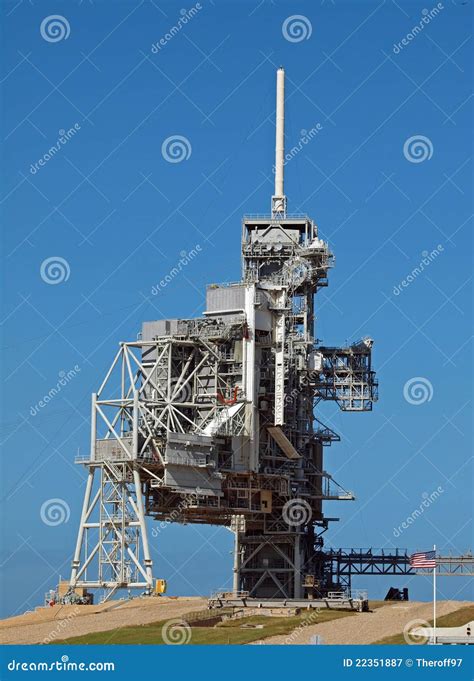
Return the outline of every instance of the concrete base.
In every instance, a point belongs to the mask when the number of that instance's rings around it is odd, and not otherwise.
[[[303,610],[324,609],[349,609],[361,612],[368,611],[368,601],[364,599],[341,598],[333,599],[257,599],[244,596],[233,597],[226,594],[217,594],[209,599],[209,608],[237,607],[241,608],[264,609],[278,609],[287,608]]]

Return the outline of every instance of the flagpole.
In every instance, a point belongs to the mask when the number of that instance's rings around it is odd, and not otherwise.
[[[434,644],[436,644],[436,639],[437,633],[436,626],[437,628],[436,615],[436,559],[436,546],[434,544],[433,549],[435,553],[434,557],[435,561],[435,565],[433,569],[433,618]]]

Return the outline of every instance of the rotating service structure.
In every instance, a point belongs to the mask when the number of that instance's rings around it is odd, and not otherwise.
[[[245,215],[242,224],[242,279],[237,283],[213,284],[207,287],[206,309],[202,317],[190,319],[165,319],[144,322],[139,340],[121,343],[111,366],[92,401],[91,453],[80,461],[89,470],[69,588],[102,588],[107,599],[120,588],[153,590],[152,562],[147,537],[146,516],[160,520],[228,526],[235,534],[233,591],[260,598],[298,599],[323,595],[340,587],[324,554],[323,536],[331,520],[323,514],[324,500],[350,500],[354,498],[324,470],[324,449],[340,437],[317,418],[317,406],[323,400],[335,401],[343,411],[370,411],[377,396],[377,384],[371,361],[372,339],[365,338],[346,347],[326,347],[315,337],[315,300],[317,292],[328,285],[328,273],[334,258],[309,216],[288,214],[284,185],[284,69],[277,70],[275,188],[269,215]]]

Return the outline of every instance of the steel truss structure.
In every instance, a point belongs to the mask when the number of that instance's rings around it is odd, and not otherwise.
[[[343,411],[369,412],[377,396],[377,384],[371,362],[372,339],[365,338],[346,347],[325,347],[315,337],[315,295],[328,284],[328,272],[335,262],[327,244],[320,238],[316,224],[307,215],[288,215],[283,186],[284,71],[277,70],[277,123],[275,188],[270,215],[245,216],[242,225],[242,281],[207,287],[207,308],[201,318],[145,321],[139,341],[123,343],[92,402],[91,455],[81,462],[90,469],[70,582],[71,589],[103,587],[107,598],[119,588],[152,589],[153,576],[144,517],[181,522],[215,524],[229,527],[235,532],[234,591],[261,598],[301,598],[338,589],[343,575],[324,554],[322,537],[332,519],[323,515],[324,500],[352,500],[354,495],[335,482],[323,465],[324,448],[339,440],[339,436],[317,419],[317,405],[322,401],[335,401]]]
[[[322,564],[322,569],[333,575],[336,582],[340,584],[347,593],[351,593],[351,580],[352,576],[382,575],[387,576],[392,575],[397,576],[432,575],[432,569],[420,569],[414,570],[410,565],[410,554],[408,549],[378,549],[374,548],[360,549],[349,548],[351,549],[331,549],[324,552]],[[436,571],[439,576],[474,576],[474,556],[470,554],[456,556],[436,556]]]

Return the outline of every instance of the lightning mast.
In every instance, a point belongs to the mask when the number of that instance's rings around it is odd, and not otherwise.
[[[284,143],[285,127],[284,123],[285,111],[285,74],[284,70],[281,66],[277,71],[276,94],[276,133],[275,156],[275,190],[272,199],[272,217],[286,217],[286,212],[287,200],[284,194]]]

